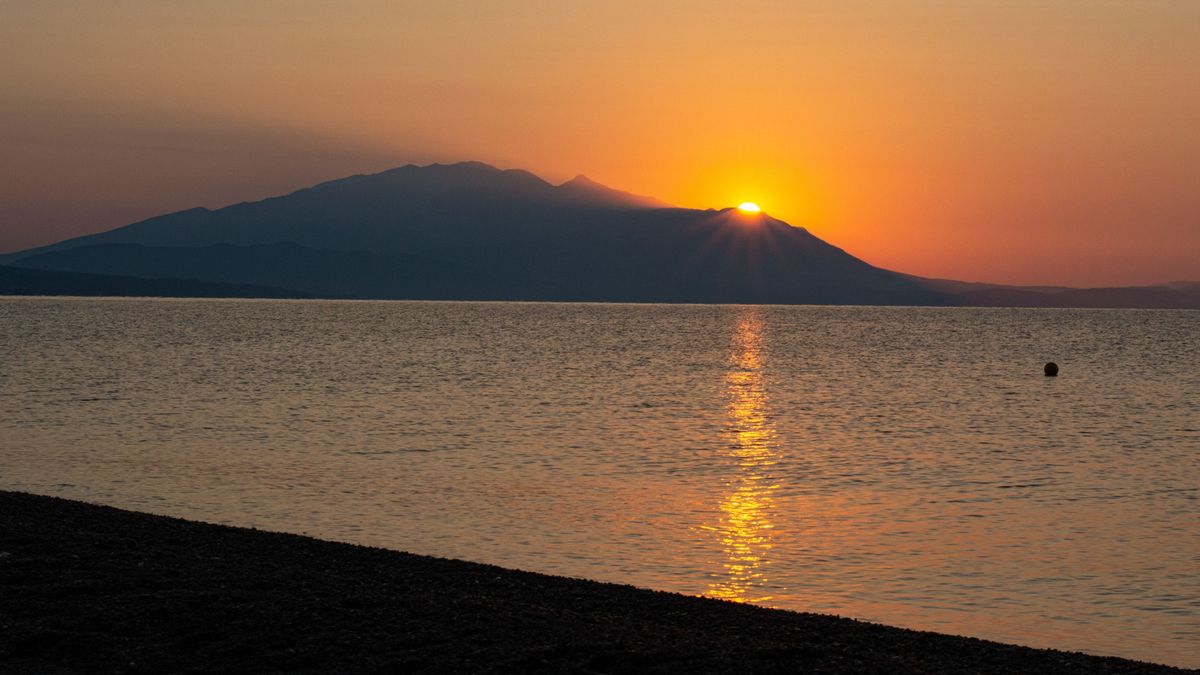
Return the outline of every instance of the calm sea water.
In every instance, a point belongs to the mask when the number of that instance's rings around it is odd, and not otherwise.
[[[1200,666],[1200,312],[1134,311],[79,299],[0,299],[0,486],[203,520],[281,530],[429,554],[1014,642]],[[1040,373],[1048,359],[1063,367],[1057,379]]]

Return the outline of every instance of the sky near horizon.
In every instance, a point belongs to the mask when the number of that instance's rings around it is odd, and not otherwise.
[[[131,0],[100,3],[0,0],[0,253],[43,244],[198,205],[215,207],[287,192],[316,182],[413,162],[480,160],[505,168],[524,168],[556,183],[580,173],[611,186],[690,207],[725,207],[748,201],[876,265],[922,276],[1011,283],[1122,285],[1200,278],[1200,2],[1193,0],[935,0],[550,2],[206,1]]]

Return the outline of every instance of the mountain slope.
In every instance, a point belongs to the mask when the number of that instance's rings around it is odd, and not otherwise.
[[[154,218],[101,234],[78,238],[10,257],[10,264],[29,268],[112,274],[184,276],[222,282],[277,285],[333,297],[350,297],[793,303],[947,304],[946,296],[912,279],[874,267],[807,233],[764,214],[654,207],[657,202],[600,186],[582,176],[556,187],[524,171],[503,171],[476,162],[451,165],[408,166],[369,176],[357,176],[325,183],[281,197],[214,210],[196,209]]]
[[[288,243],[243,246],[157,247],[134,244],[103,244],[32,255],[14,263],[29,268],[156,277],[200,278],[233,283],[283,286],[327,297],[442,299],[505,299],[692,302],[869,303],[939,303],[942,297],[888,272],[870,266],[804,232],[763,216],[748,224],[740,213],[659,210],[620,222],[581,222],[538,237],[512,238],[507,242],[428,249],[419,254],[317,249]]]
[[[673,208],[672,205],[652,197],[637,195],[608,187],[596,182],[581,174],[559,186],[559,190],[576,204],[589,204],[597,206],[614,206],[619,205],[631,208]]]
[[[657,201],[606,188],[581,177],[557,187],[523,170],[501,170],[475,161],[449,165],[405,166],[371,175],[354,176],[320,184],[283,196],[232,205],[216,210],[197,208],[152,218],[102,233],[77,238],[0,259],[6,262],[33,254],[97,244],[130,243],[154,246],[256,245],[290,242],[315,248],[385,252],[418,250],[435,246],[498,240],[568,221],[580,212],[617,214],[658,207]]]

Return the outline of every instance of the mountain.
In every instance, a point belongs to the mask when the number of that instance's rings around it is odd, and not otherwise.
[[[229,284],[197,281],[189,279],[149,279],[135,277],[72,273],[0,266],[0,295],[167,297],[254,298],[301,298],[310,296],[300,292],[264,286]]]
[[[445,165],[409,166],[327,182],[286,195],[212,210],[197,208],[160,216],[109,231],[1,257],[0,263],[23,269],[256,286],[336,298],[443,299],[980,306],[1200,308],[1200,284],[1182,281],[1155,287],[1112,289],[1007,286],[920,278],[874,267],[800,229],[763,213],[675,208],[660,201],[609,188],[582,176],[556,186],[526,171],[498,169],[476,161]]]
[[[580,204],[591,204],[596,206],[613,205],[623,205],[633,208],[672,208],[672,205],[652,197],[636,195],[602,185],[581,174],[558,187],[565,194],[570,195],[574,202]]]
[[[183,278],[292,288],[324,297],[794,303],[945,304],[944,295],[904,276],[876,268],[798,228],[763,214],[665,207],[655,200],[607,188],[581,176],[557,187],[529,173],[469,162],[454,165],[406,166],[377,174],[336,180],[280,197],[213,210],[193,209],[146,220],[122,228],[8,256],[8,264],[24,268],[103,274]]]
[[[143,220],[131,225],[0,258],[0,264],[34,254],[98,244],[126,243],[153,246],[257,245],[289,242],[320,249],[384,252],[424,250],[444,246],[475,245],[505,240],[511,235],[534,236],[539,229],[566,224],[584,214],[612,219],[626,213],[665,206],[655,200],[607,188],[581,176],[557,187],[523,170],[500,170],[476,161],[448,165],[406,166],[371,175],[359,175],[324,183],[283,196],[216,209],[196,208]]]

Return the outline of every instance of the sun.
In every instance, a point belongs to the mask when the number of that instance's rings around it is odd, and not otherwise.
[[[758,213],[762,210],[756,203],[747,201],[740,204],[737,208],[742,211],[748,213]]]

